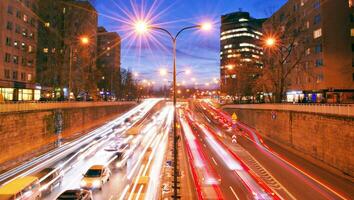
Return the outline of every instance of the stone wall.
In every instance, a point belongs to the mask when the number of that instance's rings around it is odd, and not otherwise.
[[[55,142],[58,138],[59,132],[64,140],[69,140],[79,136],[110,119],[112,119],[136,105],[136,102],[131,102],[120,105],[97,106],[78,108],[70,108],[49,110],[27,111],[0,113],[0,171],[15,165],[31,157],[53,148]]]
[[[345,176],[354,177],[354,171],[354,117],[350,117],[322,114],[309,113],[292,111],[282,111],[250,109],[234,109],[225,110],[230,113],[236,112],[239,120],[256,129],[262,136],[302,157],[315,164],[328,169],[333,172],[338,172]]]

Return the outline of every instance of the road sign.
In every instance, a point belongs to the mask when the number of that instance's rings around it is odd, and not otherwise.
[[[236,124],[238,118],[235,112],[234,112],[231,117],[232,117],[232,123],[235,124]]]
[[[236,120],[236,122],[238,118],[235,112],[232,114],[232,120]]]
[[[232,135],[232,143],[237,143],[237,136],[236,135]]]

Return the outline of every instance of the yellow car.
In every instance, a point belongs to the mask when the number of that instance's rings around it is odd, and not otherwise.
[[[95,165],[91,167],[90,167],[88,171],[84,174],[80,184],[81,188],[86,189],[100,189],[101,191],[103,184],[104,184],[108,182],[111,175],[111,171],[106,166],[102,165]]]

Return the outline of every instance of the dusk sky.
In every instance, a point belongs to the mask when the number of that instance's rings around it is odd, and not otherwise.
[[[178,71],[188,68],[193,72],[190,76],[182,75],[178,77],[179,81],[190,81],[192,77],[197,79],[198,83],[210,82],[215,78],[219,78],[219,39],[220,19],[221,15],[240,10],[250,12],[253,17],[258,18],[263,18],[268,17],[285,3],[287,0],[154,0],[91,0],[99,13],[99,25],[104,27],[109,31],[117,31],[122,37],[121,67],[140,74],[139,79],[152,79],[161,84],[163,81],[158,72],[160,68],[172,69],[172,44],[170,39],[167,35],[157,32],[152,32],[146,36],[136,36],[130,27],[133,20],[139,18],[150,18],[152,24],[165,28],[174,34],[181,28],[206,21],[211,21],[215,23],[213,29],[208,32],[203,32],[199,30],[187,31],[182,34],[177,43],[177,63]]]

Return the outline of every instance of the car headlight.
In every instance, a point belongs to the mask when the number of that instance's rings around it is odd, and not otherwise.
[[[94,182],[93,180],[93,187],[100,187],[101,186],[101,182],[99,180],[95,180]]]
[[[84,180],[83,179],[80,183],[80,184],[82,187],[87,185],[86,181]]]

